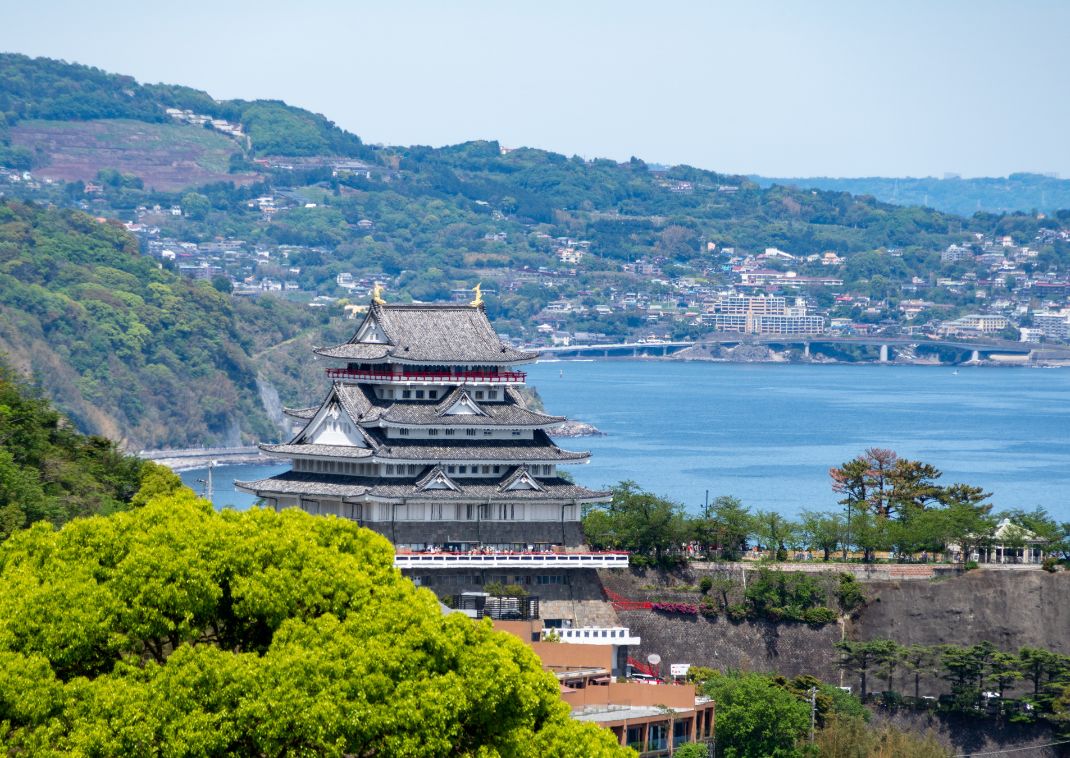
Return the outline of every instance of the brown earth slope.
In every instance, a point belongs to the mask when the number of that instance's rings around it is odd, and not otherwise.
[[[140,177],[146,187],[164,191],[172,191],[218,181],[246,184],[256,180],[254,174],[228,174],[229,158],[241,148],[234,139],[210,130],[185,124],[155,123],[116,119],[84,121],[55,121],[33,120],[20,122],[10,130],[12,144],[37,152],[44,151],[47,164],[35,170],[34,174],[47,179],[71,181],[94,179],[101,169],[113,169]]]

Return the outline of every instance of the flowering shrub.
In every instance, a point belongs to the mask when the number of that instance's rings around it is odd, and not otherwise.
[[[651,605],[652,610],[667,613],[674,613],[686,615],[697,615],[699,611],[698,606],[694,604],[671,602],[653,602]]]

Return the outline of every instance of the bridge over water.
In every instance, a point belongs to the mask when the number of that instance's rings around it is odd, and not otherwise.
[[[1005,340],[975,340],[930,338],[915,336],[892,336],[774,335],[752,335],[736,333],[711,333],[695,341],[633,342],[560,346],[540,349],[540,353],[547,357],[619,357],[666,356],[693,347],[733,346],[742,344],[800,348],[804,356],[810,356],[815,345],[868,346],[879,348],[880,362],[889,362],[895,349],[907,349],[914,351],[921,347],[950,349],[971,353],[968,362],[978,362],[994,355],[1016,357],[1027,362],[1041,359],[1070,360],[1070,346],[1029,343]]]

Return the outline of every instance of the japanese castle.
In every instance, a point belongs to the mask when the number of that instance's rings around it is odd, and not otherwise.
[[[608,493],[588,490],[559,475],[557,466],[586,463],[590,453],[563,450],[552,441],[545,430],[565,420],[529,409],[521,392],[526,376],[517,367],[534,361],[538,354],[520,351],[503,343],[488,322],[478,290],[472,304],[386,304],[376,289],[370,308],[348,343],[314,350],[341,365],[326,369],[333,385],[319,406],[285,411],[300,422],[300,431],[286,443],[260,445],[266,453],[293,460],[292,470],[260,481],[235,482],[240,489],[256,494],[271,508],[298,507],[312,514],[330,514],[355,521],[386,536],[413,567],[443,561],[446,554],[467,556],[450,562],[451,567],[489,561],[494,565],[527,565],[536,554],[586,567],[602,567],[606,560],[576,552],[583,540],[580,525],[583,504],[608,501]]]

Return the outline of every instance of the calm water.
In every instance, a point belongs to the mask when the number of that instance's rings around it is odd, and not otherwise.
[[[943,482],[964,481],[991,490],[996,508],[1043,506],[1064,521],[1070,518],[1070,370],[963,368],[955,375],[950,368],[937,367],[682,363],[645,361],[562,362],[529,366],[529,382],[537,387],[549,412],[588,421],[607,433],[607,437],[561,440],[563,448],[591,450],[591,463],[570,468],[579,483],[597,487],[632,478],[645,488],[671,497],[695,510],[706,496],[735,495],[754,508],[776,509],[790,516],[805,508],[830,509],[836,503],[826,471],[872,446],[888,447],[905,456],[930,462],[945,472]],[[216,468],[217,504],[247,507],[252,498],[233,491],[231,480],[267,477],[282,468],[258,466]],[[191,485],[205,474],[200,470],[182,475]]]

